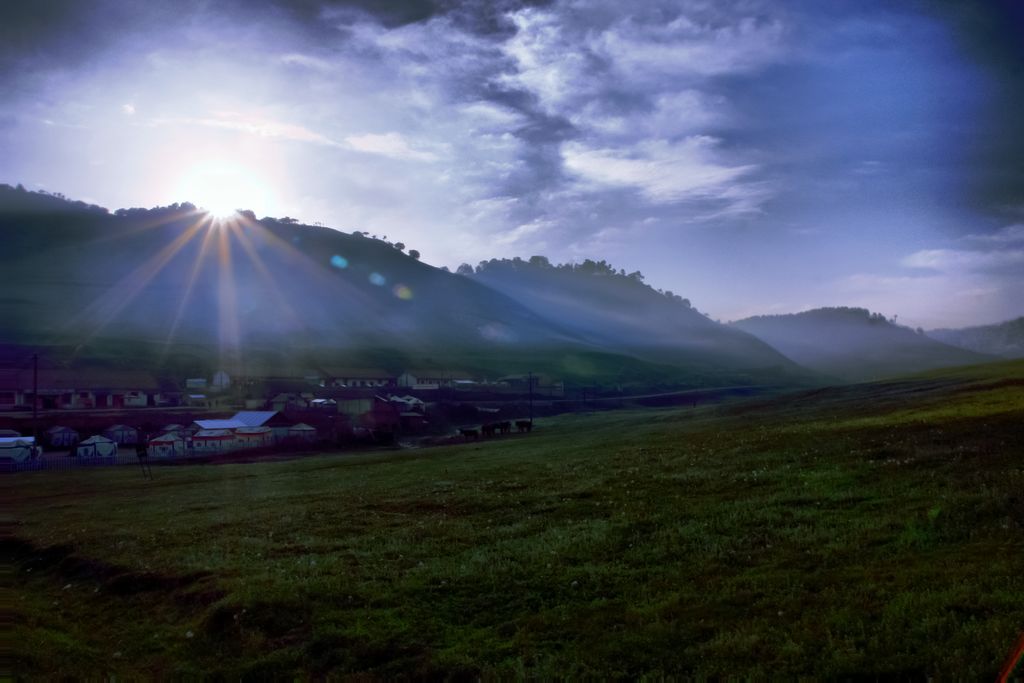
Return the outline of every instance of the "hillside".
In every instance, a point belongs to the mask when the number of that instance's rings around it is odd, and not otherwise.
[[[762,343],[701,318],[692,335],[657,339],[674,353],[638,357],[624,335],[593,335],[590,331],[604,322],[613,329],[616,312],[598,295],[574,311],[532,306],[537,300],[518,299],[516,291],[499,291],[481,279],[461,276],[424,264],[390,243],[364,235],[249,215],[217,224],[188,204],[111,212],[60,197],[2,186],[0,190],[0,238],[4,245],[3,264],[8,283],[0,299],[0,344],[16,348],[41,345],[70,352],[76,360],[101,357],[135,365],[151,362],[218,365],[249,375],[328,365],[373,365],[399,370],[409,366],[482,372],[492,376],[532,369],[579,382],[708,385],[789,381],[802,371]],[[660,303],[664,298],[648,288],[648,298]],[[705,345],[729,350],[707,352]]]
[[[943,343],[978,352],[1008,358],[1024,358],[1024,316],[1016,319],[997,324],[956,329],[938,329],[927,331],[928,336]]]
[[[749,368],[788,368],[792,365],[788,359],[756,337],[713,321],[692,307],[689,301],[670,292],[660,292],[645,283],[641,274],[616,271],[607,263],[587,260],[580,264],[551,265],[545,257],[536,256],[527,261],[519,258],[485,261],[470,272],[465,265],[459,270],[468,276],[515,299],[546,318],[561,321],[583,339],[595,344],[625,349],[632,354],[666,363]]]
[[[533,434],[448,447],[391,453],[312,456],[285,462],[223,466],[153,466],[153,481],[142,480],[136,467],[93,467],[64,472],[25,472],[0,478],[0,493],[11,511],[10,533],[2,543],[8,563],[8,669],[15,679],[559,679],[723,678],[828,680],[961,678],[992,681],[1024,624],[1024,518],[1020,456],[1024,361],[702,408],[540,419]]]
[[[848,381],[863,381],[938,368],[986,362],[994,359],[990,356],[947,345],[919,333],[886,320],[883,316],[858,308],[820,308],[796,314],[752,317],[730,323],[736,328],[756,336],[807,368]]]

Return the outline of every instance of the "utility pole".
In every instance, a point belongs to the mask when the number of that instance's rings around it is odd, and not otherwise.
[[[37,447],[39,442],[38,425],[38,354],[34,352],[33,357],[33,436]]]
[[[532,426],[533,416],[533,382],[532,371],[528,372],[529,394],[529,420]]]

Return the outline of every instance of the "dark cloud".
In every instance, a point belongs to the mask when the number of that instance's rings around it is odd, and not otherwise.
[[[25,71],[71,63],[90,56],[107,43],[112,32],[110,27],[102,28],[97,20],[97,5],[69,0],[44,0],[30,3],[14,2],[0,3],[0,79],[8,84]],[[117,25],[120,17],[112,15],[113,25]]]
[[[989,107],[975,123],[976,132],[969,161],[973,172],[971,182],[974,199],[982,208],[1011,215],[1018,214],[1024,207],[1024,130],[1020,122],[1024,120],[1024,4],[1018,0],[990,0],[986,2],[965,3],[952,0],[932,0],[926,4],[954,30],[966,54],[982,66],[992,81]]]

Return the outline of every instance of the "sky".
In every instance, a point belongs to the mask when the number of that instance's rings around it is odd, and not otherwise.
[[[542,254],[557,262],[602,259],[692,300],[695,306],[722,321],[824,306],[862,306],[911,326],[928,328],[992,323],[1024,314],[1024,24],[1024,3],[1008,0],[962,3],[951,0],[653,0],[630,3],[601,0],[454,2],[447,0],[153,0],[39,0],[0,4],[0,182],[51,191],[114,209],[189,201],[213,210],[236,208],[389,237],[421,252],[424,262],[451,267],[496,258]]]

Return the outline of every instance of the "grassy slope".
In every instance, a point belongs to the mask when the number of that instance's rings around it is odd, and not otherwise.
[[[528,437],[407,454],[331,457],[258,465],[158,468],[148,484],[132,469],[22,474],[0,478],[0,492],[16,519],[6,546],[14,556],[12,604],[16,669],[29,673],[117,672],[129,676],[217,671],[230,675],[291,671],[438,674],[638,675],[643,673],[940,674],[992,679],[1024,623],[1024,362],[1014,362],[707,409],[605,414],[552,420]]]

